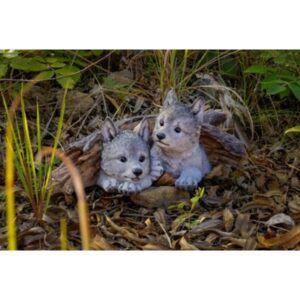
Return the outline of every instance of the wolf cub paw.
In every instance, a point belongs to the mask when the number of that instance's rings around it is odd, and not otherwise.
[[[118,183],[116,179],[112,178],[108,178],[110,179],[107,179],[103,181],[103,186],[102,184],[103,189],[107,192],[111,192],[116,191],[118,187]]]
[[[153,181],[156,180],[163,174],[164,170],[162,165],[160,161],[158,160],[154,160],[151,165],[151,173],[150,171],[151,178]]]
[[[180,177],[175,181],[175,185],[177,188],[189,191],[194,190],[197,188],[198,184],[198,180],[192,177]]]
[[[138,187],[134,184],[129,182],[125,182],[120,184],[118,190],[120,193],[128,195],[131,194],[137,193],[139,191]]]

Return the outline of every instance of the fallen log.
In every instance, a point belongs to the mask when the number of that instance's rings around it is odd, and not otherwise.
[[[223,163],[237,166],[241,158],[245,156],[246,152],[244,144],[234,136],[223,131],[216,126],[220,124],[226,120],[226,114],[222,112],[212,111],[207,111],[204,116],[204,124],[202,125],[201,134],[199,142],[205,147],[207,154],[212,165]],[[93,133],[69,145],[66,153],[72,160],[79,170],[82,177],[83,183],[86,188],[95,185],[100,167],[102,143],[101,135],[101,131],[98,130]],[[62,164],[53,170],[51,176],[50,186],[53,190],[54,195],[59,193],[72,194],[74,190],[70,176],[65,166]],[[121,129],[133,129],[141,120],[145,115],[123,120],[116,122]],[[164,174],[155,184],[154,186],[173,185],[175,180],[170,174]],[[150,126],[152,132],[156,116],[154,115],[147,116]]]

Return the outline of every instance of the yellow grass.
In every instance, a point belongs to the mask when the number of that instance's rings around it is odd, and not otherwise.
[[[37,160],[40,160],[44,156],[54,155],[63,161],[63,162],[70,172],[76,194],[77,195],[79,219],[80,225],[80,230],[82,241],[82,250],[90,250],[90,231],[89,218],[88,209],[86,201],[86,197],[80,173],[69,157],[68,157],[62,152],[60,150],[49,147],[44,147],[41,152],[37,156]]]

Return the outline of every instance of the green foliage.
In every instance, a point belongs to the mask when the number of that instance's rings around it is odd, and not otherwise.
[[[8,69],[8,65],[4,64],[0,64],[0,78],[4,77],[6,74]]]
[[[83,57],[98,56],[102,54],[103,50],[83,50],[75,52],[58,50],[56,51],[14,51],[2,50],[0,53],[0,78],[7,76],[9,70],[12,69],[27,73],[32,72],[45,72],[45,80],[53,78],[65,89],[71,89],[81,80],[81,68],[87,66],[87,63],[80,59],[79,56]]]
[[[4,192],[0,192],[0,202],[1,202],[5,201],[6,195]]]
[[[195,191],[195,195],[190,199],[191,205],[191,211],[194,210],[198,203],[201,198],[202,200],[205,190],[205,188],[204,187],[200,187]]]
[[[261,84],[261,89],[265,91],[269,96],[278,95],[281,99],[286,97],[291,93],[296,99],[300,101],[300,80],[299,76],[300,60],[300,51],[264,51],[255,56],[255,59],[260,62],[245,69],[243,73],[250,74],[261,75],[261,79],[259,79]]]
[[[57,70],[56,69],[57,80],[64,89],[70,89],[74,88],[75,84],[80,80],[81,76],[80,69],[76,67],[72,66],[69,66],[61,68]]]
[[[292,132],[295,133],[300,133],[300,125],[298,126],[297,126],[290,128],[285,131],[285,134]]]
[[[192,212],[196,207],[200,200],[201,199],[202,199],[204,195],[205,189],[204,187],[199,187],[195,192],[194,196],[191,198],[189,202],[182,201],[176,204],[171,204],[173,205],[168,206],[168,209],[177,209],[181,210],[185,208],[186,207],[190,207],[190,212]]]
[[[21,97],[21,125],[16,118],[16,120],[12,131],[15,151],[14,157],[17,176],[21,183],[25,193],[32,205],[35,214],[38,220],[41,220],[42,216],[48,205],[51,195],[51,191],[48,187],[51,173],[54,163],[54,155],[47,161],[44,164],[40,163],[37,164],[35,160],[35,154],[41,151],[42,147],[41,127],[40,114],[38,103],[36,105],[36,122],[34,130],[30,130],[28,119],[26,112],[25,105],[23,97]],[[65,94],[62,103],[58,125],[53,147],[56,149],[61,135],[65,106],[66,92]],[[5,99],[3,96],[3,101],[7,118],[10,120],[8,107]],[[35,145],[31,142],[36,140]]]

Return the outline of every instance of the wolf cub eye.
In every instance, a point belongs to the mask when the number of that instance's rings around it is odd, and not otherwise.
[[[164,125],[164,121],[161,119],[159,122],[159,123],[162,127]]]
[[[174,129],[176,133],[180,133],[181,132],[181,128],[179,127],[175,127],[175,129]]]
[[[124,163],[128,160],[127,159],[125,156],[121,156],[123,157],[120,157],[120,161]]]
[[[140,156],[139,160],[140,162],[144,162],[145,160],[145,156],[141,155],[143,156]]]

